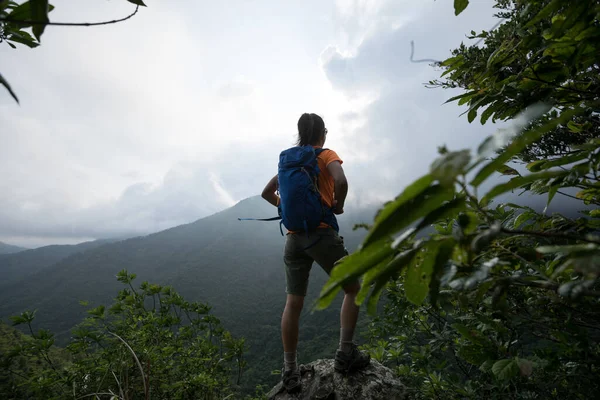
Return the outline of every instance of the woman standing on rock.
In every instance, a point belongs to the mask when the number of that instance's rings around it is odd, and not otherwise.
[[[323,149],[327,133],[323,120],[319,115],[304,113],[298,121],[298,141],[296,146],[280,153],[279,174],[272,178],[263,190],[262,197],[279,209],[283,224],[288,230],[284,254],[287,300],[282,317],[281,328],[284,352],[283,385],[289,393],[300,390],[300,375],[297,364],[297,348],[300,317],[306,294],[311,266],[316,261],[329,275],[337,261],[349,254],[339,233],[335,215],[343,214],[348,185],[341,159],[333,150]],[[359,350],[352,340],[360,309],[354,302],[361,286],[357,280],[343,286],[345,295],[340,314],[340,341],[335,356],[335,369],[340,372],[348,372],[366,367],[370,362],[370,356]]]

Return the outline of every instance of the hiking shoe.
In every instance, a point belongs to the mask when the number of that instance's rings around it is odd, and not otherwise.
[[[347,353],[338,349],[335,356],[335,360],[334,367],[336,371],[345,373],[360,369],[367,367],[370,363],[370,355],[367,353],[358,349],[356,344],[352,343],[351,351]]]
[[[288,393],[293,393],[301,389],[301,377],[300,372],[298,368],[286,371],[282,368],[282,382],[284,387]]]

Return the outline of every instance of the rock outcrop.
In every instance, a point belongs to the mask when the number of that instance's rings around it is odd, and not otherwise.
[[[301,391],[293,394],[288,394],[280,382],[268,394],[269,400],[353,400],[357,399],[364,400],[397,400],[407,399],[406,389],[390,369],[373,360],[367,368],[347,374],[343,374],[334,370],[334,361],[330,359],[322,359],[300,367],[302,387]]]

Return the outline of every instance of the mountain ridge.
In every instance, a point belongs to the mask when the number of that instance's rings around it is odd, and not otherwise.
[[[7,254],[12,254],[27,250],[29,249],[22,247],[13,245],[0,241],[0,255]]]
[[[0,281],[0,288],[16,284],[24,279],[41,271],[59,261],[73,254],[95,248],[114,241],[110,239],[89,241],[73,245],[50,245],[32,249],[26,249],[17,253],[5,254],[0,254],[0,275],[2,278]]]
[[[265,384],[275,384],[269,372],[280,367],[281,346],[279,328],[281,312],[285,303],[285,276],[283,264],[283,248],[286,238],[280,234],[279,222],[238,221],[239,217],[270,217],[276,215],[276,209],[257,195],[243,200],[230,208],[186,224],[143,236],[113,242],[74,253],[4,288],[0,293],[0,317],[4,318],[21,312],[26,309],[38,309],[34,327],[50,329],[64,343],[70,335],[69,330],[87,314],[79,301],[88,301],[91,306],[108,305],[122,286],[114,277],[122,268],[138,275],[134,285],[147,281],[163,285],[171,285],[188,300],[206,302],[212,307],[213,312],[234,335],[246,337],[249,345],[248,357],[252,361],[247,372],[248,384],[256,384],[261,378]],[[328,310],[311,313],[310,306],[328,277],[316,264],[312,272],[300,336],[299,358],[304,361],[317,358],[331,357],[339,336],[339,307],[341,294]],[[361,217],[343,214],[339,219],[342,233],[349,249],[356,248],[364,235],[364,231],[353,231],[351,223],[364,222]]]

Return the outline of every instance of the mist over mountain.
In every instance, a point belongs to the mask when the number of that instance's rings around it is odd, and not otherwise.
[[[28,249],[21,247],[8,244],[0,241],[0,255],[17,253]]]

